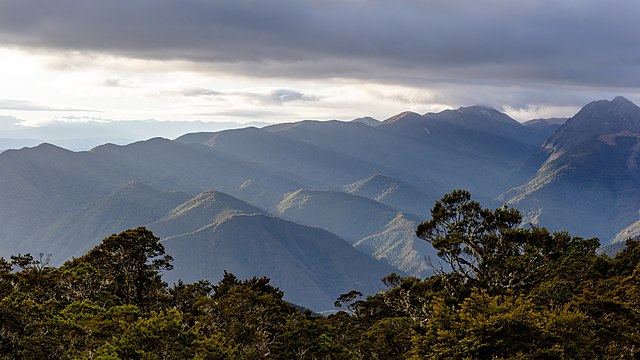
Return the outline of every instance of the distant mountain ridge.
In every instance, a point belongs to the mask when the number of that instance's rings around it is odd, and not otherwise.
[[[253,126],[260,127],[270,125],[265,122],[253,122],[245,124],[234,122],[175,121],[145,120],[125,120],[91,119],[66,119],[71,121],[54,121],[33,126],[25,126],[22,120],[12,117],[0,116],[0,152],[9,149],[19,149],[26,146],[35,146],[41,143],[50,143],[76,151],[88,150],[98,145],[106,143],[125,144],[144,139],[159,137],[174,138],[187,132],[206,131],[216,131]]]
[[[503,191],[500,184],[508,178],[508,174],[534,153],[546,138],[546,133],[534,128],[526,127],[502,113],[485,107],[470,107],[423,115],[411,112],[404,112],[392,117],[373,127],[358,123],[304,121],[297,123],[268,126],[264,130],[330,150],[377,165],[379,169],[371,169],[376,173],[385,174],[415,186],[423,192],[443,194],[447,189],[462,188],[469,189],[483,199],[490,200]]]
[[[18,252],[51,253],[54,263],[78,255],[104,237],[128,227],[149,226],[178,254],[176,275],[218,277],[221,264],[233,265],[241,274],[271,269],[274,282],[290,288],[297,282],[309,282],[308,292],[325,306],[338,288],[329,286],[340,279],[343,288],[377,289],[379,274],[389,270],[423,277],[433,271],[434,249],[414,235],[416,225],[427,218],[434,201],[453,189],[467,189],[487,207],[505,204],[522,210],[526,222],[587,237],[598,236],[606,243],[640,235],[640,107],[619,97],[590,103],[563,124],[521,124],[493,108],[474,106],[425,114],[404,112],[383,121],[365,118],[348,121],[306,121],[255,128],[185,134],[174,140],[156,138],[124,145],[106,144],[79,153],[48,144],[0,153],[0,256],[7,257]],[[356,271],[351,278],[336,272],[348,269],[339,261],[350,261],[370,270]],[[299,293],[296,302],[310,304],[316,300]],[[329,279],[311,276],[316,270]],[[273,254],[269,247],[280,249],[281,255]],[[287,271],[302,274],[294,279]],[[259,235],[267,248],[260,248]]]
[[[557,127],[559,127],[564,124],[567,120],[567,118],[536,118],[538,119],[534,119],[523,122],[522,124],[526,126],[533,127],[553,127],[557,129]]]

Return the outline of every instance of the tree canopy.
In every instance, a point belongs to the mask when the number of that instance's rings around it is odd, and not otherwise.
[[[17,254],[9,259],[0,258],[0,358],[15,359],[444,359],[636,359],[640,349],[640,241],[629,240],[625,249],[612,258],[597,253],[598,240],[574,237],[564,232],[552,234],[544,228],[519,226],[522,218],[517,210],[507,208],[485,209],[465,191],[454,191],[435,203],[430,218],[416,229],[417,236],[432,244],[445,264],[432,276],[422,279],[391,274],[382,280],[388,289],[365,297],[356,289],[337,296],[336,305],[345,310],[325,317],[285,302],[286,295],[263,277],[240,279],[226,271],[215,285],[205,280],[187,284],[181,281],[170,286],[162,280],[163,272],[171,270],[171,259],[157,237],[143,227],[110,236],[86,254],[57,267],[50,266],[44,255]]]

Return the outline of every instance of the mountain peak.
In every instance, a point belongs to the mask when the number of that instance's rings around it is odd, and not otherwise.
[[[236,211],[248,213],[261,212],[263,211],[250,205],[228,194],[217,191],[206,191],[189,200],[177,207],[167,214],[168,218],[191,212],[195,209],[213,214],[217,214],[222,211],[231,209]]]
[[[626,98],[622,96],[618,95],[620,96],[616,96],[611,102],[613,103],[622,104],[631,104],[635,106],[635,104]]]
[[[488,120],[495,121],[513,125],[518,122],[506,114],[492,107],[484,105],[475,105],[473,106],[465,107],[461,107],[456,110],[457,112],[465,114],[472,115],[477,118],[484,121]]]
[[[584,106],[576,115],[580,114],[583,110],[592,111],[606,111],[619,113],[628,112],[636,112],[640,111],[640,108],[635,104],[626,98],[622,96],[617,96],[610,101],[606,100],[597,100],[590,103]]]
[[[640,107],[639,107],[635,104],[629,100],[622,96],[617,96],[610,102],[616,111],[621,112],[626,112],[635,113],[640,112]]]
[[[162,219],[150,225],[150,228],[159,236],[163,238],[174,236],[178,234],[186,233],[209,226],[217,225],[232,216],[239,214],[248,214],[263,213],[265,212],[228,194],[216,191],[207,191],[196,196],[169,211]]]
[[[635,132],[640,132],[640,108],[632,102],[621,96],[617,96],[612,101],[604,100],[600,100],[594,101],[586,105],[575,115],[571,118],[552,135],[547,141],[545,148],[553,151],[564,150],[580,144],[584,141],[606,135],[620,132],[624,130],[629,130]]]
[[[537,119],[533,119],[523,122],[522,125],[529,127],[535,127],[539,128],[544,127],[555,126],[559,127],[567,121],[567,118],[535,118]]]
[[[487,114],[488,113],[494,113],[492,114],[501,113],[498,110],[490,106],[484,105],[471,105],[473,106],[460,107],[455,111],[462,112],[470,112]]]
[[[361,123],[369,126],[374,127],[378,126],[381,122],[378,120],[372,117],[368,116],[364,117],[362,117],[351,120],[350,122]]]
[[[411,120],[422,120],[423,116],[417,113],[410,111],[404,111],[387,119],[382,122],[385,124],[390,124],[402,121]]]
[[[446,110],[436,113],[429,113],[425,115],[431,118],[453,125],[487,130],[490,129],[496,130],[495,127],[502,128],[506,126],[510,128],[515,127],[521,127],[521,124],[506,114],[491,107],[478,105],[463,107],[453,110]]]

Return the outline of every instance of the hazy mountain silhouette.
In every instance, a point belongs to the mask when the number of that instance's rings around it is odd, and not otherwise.
[[[285,174],[255,163],[248,163],[206,146],[194,144],[185,144],[164,139],[154,139],[123,146],[109,144],[98,147],[88,152],[73,152],[48,144],[20,150],[9,150],[0,154],[0,202],[7,205],[0,207],[0,248],[5,256],[15,253],[16,249],[28,250],[32,252],[48,251],[49,246],[41,246],[44,240],[33,234],[44,234],[46,228],[87,207],[132,181],[141,182],[161,191],[180,191],[193,194],[212,189],[237,189],[240,184],[252,179],[258,180],[274,192],[282,194],[302,186],[293,180],[294,175]],[[67,257],[70,253],[59,253],[58,257]]]
[[[80,151],[87,150],[104,143],[128,144],[137,141],[154,137],[174,138],[188,132],[205,131],[219,131],[250,126],[262,127],[269,124],[261,122],[253,122],[246,124],[234,122],[173,121],[147,120],[120,120],[116,121],[105,119],[67,118],[68,121],[56,120],[34,126],[24,126],[20,119],[0,115],[0,129],[3,139],[0,139],[0,152],[7,149],[17,149],[27,146],[34,146],[44,142],[51,143],[68,149]]]

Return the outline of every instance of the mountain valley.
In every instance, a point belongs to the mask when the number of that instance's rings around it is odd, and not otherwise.
[[[48,144],[0,152],[0,256],[7,258],[15,253],[49,254],[53,265],[81,255],[111,234],[144,225],[161,238],[169,254],[175,258],[175,269],[166,274],[168,281],[208,279],[216,282],[226,269],[241,277],[268,276],[286,292],[287,300],[319,310],[330,309],[338,294],[354,289],[373,294],[383,286],[379,279],[392,272],[424,278],[440,268],[433,247],[415,236],[416,225],[425,220],[435,200],[454,189],[469,189],[476,199],[490,206],[506,205],[522,210],[525,226],[534,225],[585,237],[599,237],[604,246],[640,235],[640,108],[623,97],[592,102],[570,119],[539,119],[522,124],[494,109],[476,106],[425,114],[404,112],[383,121],[367,118],[350,121],[307,121],[213,132],[185,134],[173,140],[157,138],[124,145],[104,144],[87,151],[72,151]]]

